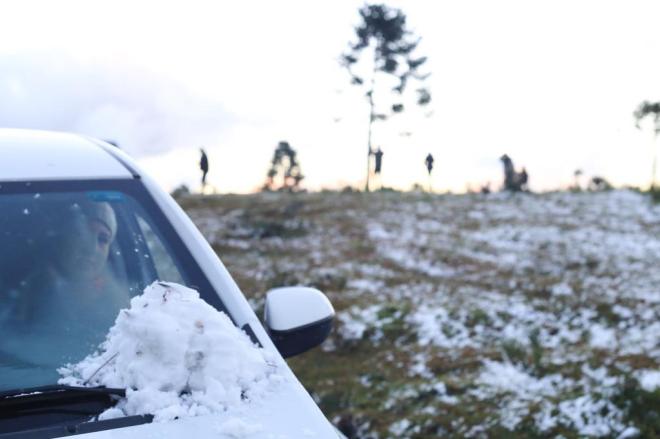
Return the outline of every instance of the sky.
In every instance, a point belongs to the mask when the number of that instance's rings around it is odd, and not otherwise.
[[[368,106],[361,90],[351,85],[338,60],[353,39],[361,1],[345,0],[339,2],[281,1],[220,2],[28,1],[5,3],[0,18],[0,126],[70,131],[115,141],[168,191],[183,183],[199,191],[199,147],[205,147],[210,160],[209,182],[220,192],[251,192],[261,187],[277,142],[287,140],[298,153],[306,189],[363,186],[366,169]],[[617,185],[648,185],[654,142],[651,127],[636,128],[631,114],[642,100],[660,100],[660,33],[656,32],[660,3],[653,1],[409,1],[384,2],[404,10],[409,28],[422,38],[416,54],[427,56],[428,86],[432,92],[431,117],[415,108],[374,127],[374,143],[384,151],[381,185],[408,190],[414,183],[431,184],[435,191],[465,191],[489,182],[494,190],[502,184],[499,156],[507,152],[518,168],[527,167],[532,190],[563,189],[573,182],[574,169],[582,169],[587,177],[601,175]],[[424,167],[424,157],[431,152],[436,160],[430,183]]]

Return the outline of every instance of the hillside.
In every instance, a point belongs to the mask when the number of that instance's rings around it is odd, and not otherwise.
[[[289,361],[294,370],[331,420],[351,437],[545,437],[550,436],[655,437],[660,433],[660,208],[635,192],[563,193],[536,195],[441,195],[382,193],[259,194],[246,196],[188,197],[179,200],[216,250],[255,308],[260,312],[267,289],[284,285],[312,285],[327,293],[337,311],[335,331],[323,347]]]

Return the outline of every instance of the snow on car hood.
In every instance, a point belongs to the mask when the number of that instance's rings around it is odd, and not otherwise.
[[[186,418],[173,421],[160,422],[101,431],[81,435],[80,438],[99,439],[137,439],[148,438],[169,439],[192,438],[243,439],[338,439],[342,437],[323,416],[317,406],[302,392],[296,389],[297,384],[292,386],[284,385],[279,391],[266,394],[263,399],[245,404],[227,412]]]
[[[289,375],[284,372],[286,366],[273,354],[254,345],[248,336],[234,325],[227,315],[216,310],[201,299],[196,291],[177,284],[156,282],[145,289],[143,294],[132,299],[129,308],[121,311],[99,350],[78,363],[60,369],[60,384],[126,388],[126,396],[118,404],[101,415],[100,419],[146,414],[154,414],[154,422],[227,412],[263,398],[283,385]]]

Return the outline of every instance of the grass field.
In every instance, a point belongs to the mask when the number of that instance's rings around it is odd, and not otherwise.
[[[599,193],[558,193],[535,195],[441,195],[386,193],[259,194],[242,196],[186,197],[179,200],[213,246],[259,314],[268,288],[286,285],[313,285],[326,293],[338,312],[334,332],[322,347],[288,361],[328,417],[350,437],[368,438],[403,437],[660,437],[660,209],[642,195],[627,190]]]

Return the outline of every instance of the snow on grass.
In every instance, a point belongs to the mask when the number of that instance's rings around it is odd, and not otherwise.
[[[391,433],[396,437],[403,437],[405,432],[409,429],[412,424],[411,423],[408,419],[402,419],[392,424],[389,429],[390,433]]]
[[[570,380],[566,380],[563,376],[557,374],[547,375],[541,378],[534,377],[517,366],[513,364],[486,360],[482,371],[474,382],[481,385],[472,393],[476,396],[482,399],[490,392],[489,389],[497,393],[508,393],[525,400],[532,401],[548,396],[556,396],[562,386],[566,386]]]
[[[629,428],[621,423],[622,414],[619,408],[606,399],[595,399],[590,395],[583,395],[576,398],[562,401],[558,404],[559,414],[557,421],[559,423],[563,423],[574,428],[581,435],[586,436],[599,437],[611,435],[616,435]]]
[[[660,370],[642,370],[638,372],[638,378],[641,388],[648,392],[652,392],[660,388]]]
[[[349,312],[344,312],[338,315],[339,326],[341,335],[344,340],[359,340],[363,338],[367,329],[371,327],[375,327],[377,320],[378,306],[373,306],[362,309],[355,307]]]
[[[476,345],[470,337],[468,328],[458,319],[451,318],[446,309],[441,307],[435,308],[430,308],[422,307],[409,317],[410,322],[418,327],[417,331],[420,345],[425,346],[431,344],[444,348],[450,349],[457,348],[463,348]]]
[[[102,418],[132,415],[153,414],[156,421],[223,412],[260,397],[276,388],[283,378],[278,372],[276,360],[252,343],[248,336],[234,325],[226,314],[219,312],[204,302],[194,290],[173,283],[154,283],[145,289],[143,294],[132,299],[129,309],[121,311],[99,351],[78,363],[61,369],[60,384],[102,386],[126,389],[126,396],[117,405],[103,414]]]
[[[452,196],[401,194],[339,194],[268,197],[265,203],[300,204],[306,236],[256,239],[253,232],[242,232],[251,246],[244,252],[221,257],[258,294],[293,277],[297,284],[317,285],[329,295],[337,310],[336,332],[332,335],[332,352],[308,353],[297,373],[320,395],[321,406],[333,416],[348,413],[363,416],[373,436],[392,437],[394,431],[413,437],[435,436],[474,437],[502,436],[502,427],[513,436],[531,431],[538,436],[599,436],[628,437],[636,433],[635,421],[617,399],[625,376],[635,376],[643,390],[657,389],[660,355],[660,207],[650,203],[647,197],[629,190],[602,193],[503,194]],[[240,248],[233,230],[242,230],[241,218],[259,219],[257,212],[244,203],[240,217],[224,212],[220,221],[227,230],[212,224],[214,211],[196,210],[204,233],[223,247]],[[368,368],[351,362],[352,356],[359,358],[360,349],[368,350],[375,359]],[[337,375],[320,378],[314,367],[334,361],[341,363],[329,371]],[[339,382],[345,377],[345,399],[337,398],[338,390],[325,382]]]
[[[509,430],[513,430],[530,412],[530,403],[538,403],[547,398],[554,398],[569,385],[570,381],[557,374],[547,375],[541,378],[534,377],[517,366],[510,363],[504,363],[486,360],[483,369],[475,381],[477,387],[471,391],[472,395],[481,400],[497,397],[500,401],[500,424]]]
[[[496,397],[500,400],[500,425],[513,431],[523,419],[530,414],[530,405],[541,404],[542,409],[534,415],[536,425],[540,432],[545,432],[559,425],[575,429],[580,435],[591,436],[607,436],[623,431],[627,427],[622,423],[623,411],[607,398],[614,394],[621,380],[616,377],[610,376],[605,368],[591,369],[586,366],[582,366],[582,378],[577,380],[557,374],[548,374],[541,377],[535,377],[517,365],[486,360],[483,369],[475,381],[478,386],[470,393],[481,400]],[[562,400],[559,396],[568,393],[579,393],[577,397]]]

